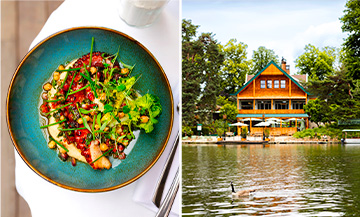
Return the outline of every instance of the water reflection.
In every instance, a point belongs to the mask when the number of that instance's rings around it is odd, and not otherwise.
[[[344,147],[340,145],[273,145],[265,147],[256,145],[248,146],[184,146],[183,151],[183,190],[183,216],[239,216],[244,215],[291,216],[360,216],[360,202],[359,198],[360,190],[360,146]],[[256,189],[255,194],[251,197],[246,197],[234,200],[231,195],[230,181],[234,182],[235,190]]]

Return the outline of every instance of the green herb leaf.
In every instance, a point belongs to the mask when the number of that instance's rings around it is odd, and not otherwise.
[[[98,160],[107,154],[111,151],[113,150],[111,149],[108,150],[108,151],[103,154],[95,160],[90,163],[90,165],[93,164]]]
[[[116,90],[120,92],[124,91],[126,88],[127,87],[123,84],[120,84],[120,85],[116,87]]]
[[[49,139],[54,141],[55,143],[61,147],[67,152],[68,152],[70,151],[66,148],[52,137],[50,135]]]
[[[109,104],[105,104],[104,109],[104,113],[112,112],[114,108],[110,105]]]
[[[77,90],[70,93],[67,94],[70,95],[71,95],[81,91],[87,88],[88,86],[89,88],[89,84]]]
[[[92,57],[93,47],[94,41],[94,37],[92,37],[91,47],[90,56],[89,63],[89,67],[91,67]]]
[[[131,109],[130,108],[128,105],[125,105],[123,108],[123,112],[126,114],[130,112]]]
[[[70,71],[76,71],[82,69],[80,68],[69,68],[71,69],[57,70],[56,69],[57,72]]]
[[[46,128],[50,126],[52,126],[58,124],[59,124],[66,121],[66,119],[63,120],[55,123],[53,123],[48,125],[40,126],[40,129]]]
[[[80,112],[83,114],[88,114],[92,112],[94,110],[88,110],[81,108],[79,108]]]
[[[65,98],[66,100],[68,96],[71,91],[71,89],[75,76],[76,78],[77,72],[74,73],[76,74],[74,74],[71,82],[67,93]]]
[[[43,100],[46,102],[57,102],[61,100],[62,99],[58,99],[54,100]]]
[[[84,127],[81,128],[72,128],[64,129],[60,128],[59,130],[62,131],[73,131],[77,130],[88,129]]]
[[[72,104],[73,103],[68,103],[70,104],[67,104],[58,108],[47,113],[44,115],[46,116],[54,112],[59,110]]]

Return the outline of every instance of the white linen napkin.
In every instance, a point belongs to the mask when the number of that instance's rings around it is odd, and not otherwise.
[[[173,93],[174,103],[174,122],[172,132],[167,146],[157,163],[142,177],[134,183],[117,190],[109,192],[92,194],[76,192],[60,188],[47,182],[38,176],[28,168],[16,152],[16,187],[19,193],[28,203],[31,209],[33,217],[58,216],[62,216],[61,212],[56,211],[56,203],[62,201],[67,201],[67,210],[72,210],[72,216],[86,216],[90,217],[95,216],[112,214],[115,212],[107,208],[109,206],[116,206],[117,203],[122,209],[120,216],[150,216],[151,212],[139,214],[136,209],[136,204],[140,204],[154,211],[158,210],[151,202],[152,195],[165,161],[174,142],[176,135],[180,128],[180,116],[176,109],[180,99],[180,71],[181,67],[180,56],[181,52],[180,39],[180,25],[179,8],[180,4],[178,0],[171,0],[168,4],[159,18],[153,25],[147,28],[135,28],[127,25],[118,17],[118,8],[119,4],[118,0],[107,0],[103,1],[89,0],[66,0],[59,8],[54,11],[47,21],[43,28],[30,46],[31,48],[50,35],[64,29],[80,26],[101,26],[111,28],[122,32],[129,35],[144,45],[157,59],[167,75]],[[165,197],[179,164],[179,151],[178,151],[173,163],[164,192]],[[178,216],[180,212],[180,190],[173,205],[171,216]],[[89,209],[84,210],[83,204]],[[51,200],[46,199],[53,196]],[[129,196],[133,196],[133,201]]]

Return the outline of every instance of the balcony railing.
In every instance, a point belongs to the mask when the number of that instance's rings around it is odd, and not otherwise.
[[[306,112],[302,109],[253,109],[249,110],[245,109],[240,109],[239,112],[239,114],[303,114]]]

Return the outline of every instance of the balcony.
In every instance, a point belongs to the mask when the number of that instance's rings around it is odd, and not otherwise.
[[[240,109],[239,112],[239,114],[303,114],[306,112],[302,109],[247,109]]]

